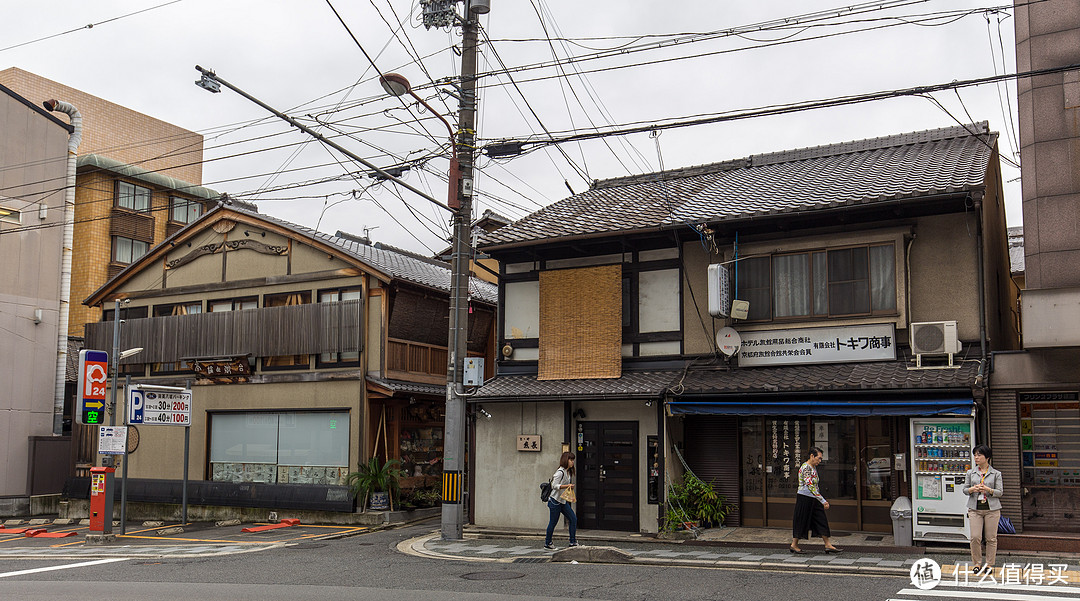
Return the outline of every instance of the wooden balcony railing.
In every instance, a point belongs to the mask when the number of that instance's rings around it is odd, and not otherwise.
[[[437,384],[442,384],[446,382],[448,358],[448,349],[444,347],[392,338],[388,338],[386,346],[386,378]]]

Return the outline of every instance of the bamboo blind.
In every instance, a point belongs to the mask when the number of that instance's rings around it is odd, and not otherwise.
[[[538,380],[551,380],[617,378],[621,377],[622,313],[622,277],[621,264],[577,269],[555,270],[541,272],[539,298],[540,307]]]

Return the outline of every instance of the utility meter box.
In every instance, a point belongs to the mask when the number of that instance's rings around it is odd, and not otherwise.
[[[463,377],[463,385],[477,387],[482,386],[484,381],[484,358],[480,357],[467,357],[465,363]]]

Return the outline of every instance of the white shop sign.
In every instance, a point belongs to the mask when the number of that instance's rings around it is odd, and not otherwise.
[[[896,360],[894,324],[873,324],[852,326],[807,328],[763,331],[739,332],[742,340],[739,356],[739,366],[760,366]]]

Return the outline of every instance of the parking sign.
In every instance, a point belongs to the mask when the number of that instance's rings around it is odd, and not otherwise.
[[[76,422],[80,424],[99,425],[104,424],[107,374],[108,370],[108,353],[104,351],[83,349],[79,354],[75,416]]]
[[[167,425],[190,426],[191,420],[191,390],[185,388],[145,385],[136,385],[129,388],[127,396],[127,423],[141,425]]]

